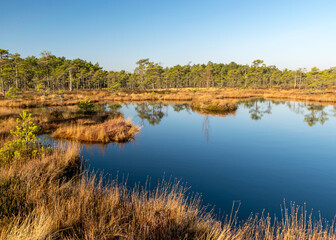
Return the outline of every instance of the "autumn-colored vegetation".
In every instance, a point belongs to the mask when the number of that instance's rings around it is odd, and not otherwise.
[[[139,132],[140,128],[136,126],[129,120],[125,121],[123,117],[119,117],[112,119],[108,120],[100,124],[86,125],[79,123],[75,125],[71,125],[59,127],[52,135],[53,137],[58,138],[71,139],[88,142],[98,142],[102,143],[115,142],[125,142],[133,140],[135,135]]]
[[[208,101],[204,101],[194,102],[191,104],[191,108],[194,110],[201,111],[205,113],[222,113],[222,114],[235,112],[236,111],[238,107],[237,103],[231,101],[215,100],[212,100]]]
[[[261,98],[275,100],[288,100],[324,104],[329,104],[336,103],[336,91],[331,89],[326,91],[314,90],[315,91],[292,89],[285,90],[275,89],[248,89],[226,88],[187,88],[183,89],[172,89],[165,91],[160,90],[152,91],[129,92],[125,91],[121,91],[112,93],[106,90],[96,91],[92,91],[64,92],[62,95],[54,94],[47,95],[43,98],[39,95],[33,92],[24,92],[21,97],[13,100],[0,100],[0,105],[1,109],[5,109],[9,112],[8,108],[24,108],[49,107],[76,106],[87,97],[90,99],[91,103],[99,104],[108,103],[131,102],[152,102],[183,103],[194,104],[198,102],[208,102],[216,100],[219,105],[222,100],[223,104],[229,102],[235,102],[239,100],[244,100],[256,98]]]

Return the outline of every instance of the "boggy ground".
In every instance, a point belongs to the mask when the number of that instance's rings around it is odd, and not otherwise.
[[[87,142],[105,143],[114,142],[128,142],[134,140],[135,135],[140,132],[140,127],[136,126],[130,119],[125,119],[121,113],[117,112],[106,112],[102,110],[102,106],[97,105],[93,111],[89,113],[85,113],[76,106],[47,108],[34,108],[29,110],[32,114],[32,121],[36,124],[40,126],[39,134],[52,134],[52,136],[56,138],[69,139]],[[8,108],[0,107],[0,140],[10,136],[11,131],[15,130],[17,124],[16,119],[22,111],[22,109],[16,108]]]
[[[67,107],[67,109],[76,109],[77,105],[87,97],[94,104],[129,102],[153,102],[176,103],[186,103],[190,105],[193,110],[203,114],[209,114],[223,116],[235,113],[239,101],[255,98],[286,100],[291,100],[323,104],[329,104],[336,103],[336,92],[333,88],[322,91],[317,90],[289,89],[246,89],[224,88],[185,88],[179,89],[136,91],[124,90],[116,92],[112,92],[105,90],[79,91],[55,93],[44,94],[26,91],[16,99],[4,99],[0,100],[0,117],[3,121],[0,125],[0,139],[7,136],[15,124],[14,119],[18,116],[18,112],[24,108],[45,109],[45,107],[52,109]],[[36,112],[35,117],[36,123],[42,127],[41,132],[54,133],[54,137],[72,139],[89,142],[98,142],[105,143],[113,141],[116,142],[123,142],[132,141],[134,137],[139,131],[139,127],[135,126],[130,120],[125,120],[120,115],[119,120],[113,119],[117,117],[104,113],[95,113],[90,116],[83,116],[74,114],[70,115],[64,112],[60,114],[56,111],[43,114]]]
[[[35,151],[44,153],[36,155],[31,152],[17,150],[25,154],[12,158],[9,162],[0,157],[0,239],[21,239],[34,240],[57,239],[182,239],[273,239],[336,239],[335,226],[326,224],[322,220],[314,221],[304,210],[293,205],[288,209],[284,209],[284,214],[282,220],[271,219],[268,215],[252,216],[245,221],[239,223],[234,211],[222,221],[217,220],[215,216],[202,207],[200,199],[191,197],[183,186],[177,182],[171,184],[163,182],[153,190],[145,190],[148,188],[139,186],[131,189],[116,180],[112,181],[108,184],[102,184],[103,179],[93,174],[88,174],[84,169],[77,145],[69,144],[61,144],[48,151],[42,150],[42,145],[31,145],[30,151]]]
[[[25,108],[30,108],[42,106],[54,107],[57,106],[71,106],[76,105],[86,97],[90,98],[91,102],[95,103],[118,102],[134,102],[149,101],[172,102],[201,102],[215,100],[224,100],[233,99],[238,100],[254,98],[260,98],[276,100],[289,100],[316,103],[324,103],[329,104],[336,103],[336,93],[335,89],[318,90],[306,89],[282,89],[278,88],[266,89],[251,89],[223,88],[177,88],[173,89],[156,89],[143,91],[135,90],[122,90],[115,92],[111,92],[107,90],[82,90],[70,92],[66,91],[59,93],[50,93],[42,95],[32,91],[25,91],[22,95],[15,99],[4,99],[0,100],[0,107]]]

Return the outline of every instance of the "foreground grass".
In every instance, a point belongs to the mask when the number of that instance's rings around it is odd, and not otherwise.
[[[289,210],[285,208],[285,214],[281,221],[273,220],[269,217],[251,217],[246,222],[238,223],[234,217],[228,218],[223,222],[217,221],[211,214],[204,211],[198,198],[190,199],[185,189],[179,183],[171,184],[163,183],[152,191],[137,187],[130,189],[116,181],[106,185],[102,185],[102,178],[82,172],[78,149],[75,145],[60,145],[49,157],[32,159],[23,163],[14,162],[10,167],[0,169],[0,186],[7,189],[1,193],[1,218],[0,239],[317,239],[336,239],[336,235],[333,226],[324,225],[322,221],[314,221],[293,205]]]

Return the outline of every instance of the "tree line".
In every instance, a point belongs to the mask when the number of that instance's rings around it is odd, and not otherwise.
[[[107,71],[102,69],[98,63],[94,64],[90,62],[80,59],[75,59],[71,60],[64,57],[57,57],[46,51],[41,52],[40,57],[30,56],[23,58],[18,53],[12,54],[7,49],[0,49],[0,85],[3,95],[11,88],[24,90],[35,89],[47,89],[51,91],[82,89],[101,89],[106,88],[112,90],[118,90],[121,88],[127,88],[132,90],[161,89],[190,87],[194,88],[209,87],[228,87],[251,88],[300,88],[325,89],[336,84],[336,67],[328,69],[322,70],[315,67],[308,71],[302,68],[295,70],[286,69],[282,70],[273,65],[268,66],[260,59],[253,61],[251,65],[243,65],[232,62],[228,64],[207,62],[207,64],[188,64],[183,66],[179,65],[171,67],[164,67],[157,63],[153,62],[148,59],[142,59],[137,62],[137,66],[133,72],[122,71]]]

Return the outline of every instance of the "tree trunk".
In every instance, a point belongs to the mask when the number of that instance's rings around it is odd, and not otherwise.
[[[72,82],[72,73],[70,69],[69,72],[69,90],[71,93],[73,89]]]
[[[16,65],[15,69],[16,67],[16,88],[19,88],[18,79],[18,69]]]

